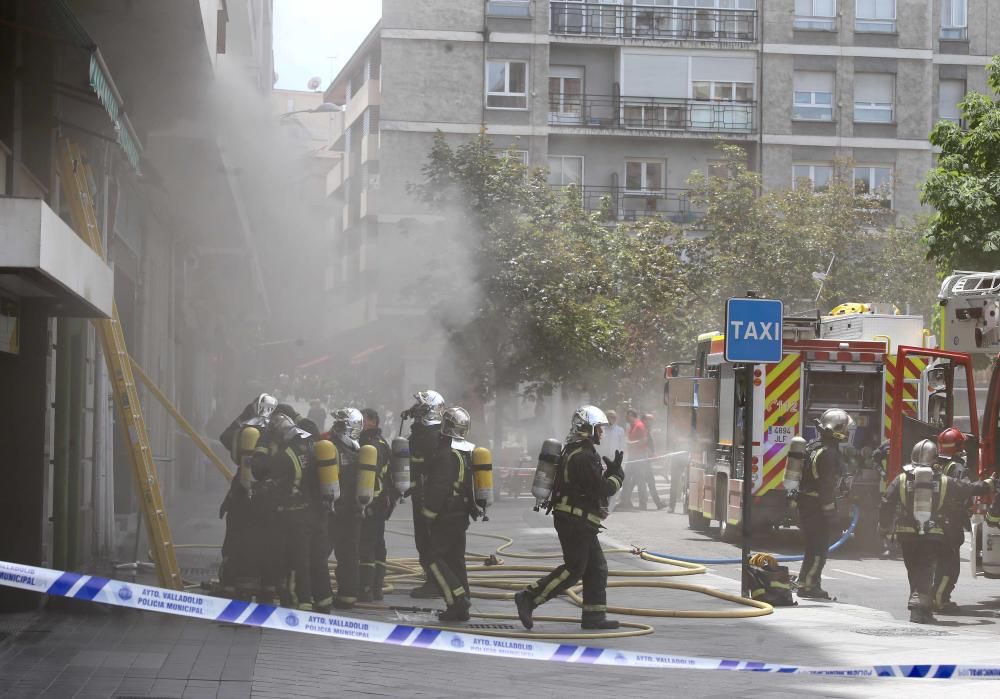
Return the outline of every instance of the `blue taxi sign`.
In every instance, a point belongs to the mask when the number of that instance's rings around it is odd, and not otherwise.
[[[726,307],[725,339],[724,356],[726,361],[737,363],[778,363],[782,357],[782,331],[783,305],[782,301],[774,299],[740,298],[729,298]]]

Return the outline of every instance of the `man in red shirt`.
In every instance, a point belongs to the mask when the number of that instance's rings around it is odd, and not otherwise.
[[[649,438],[647,428],[635,409],[630,409],[626,412],[627,432],[627,460],[633,462],[639,459],[646,459],[652,455],[649,451]],[[649,468],[649,461],[640,461],[633,464],[628,473],[622,491],[622,495],[616,510],[630,510],[635,509],[631,500],[632,489],[638,489],[640,509],[646,509],[647,495],[647,480],[644,474],[644,467]]]

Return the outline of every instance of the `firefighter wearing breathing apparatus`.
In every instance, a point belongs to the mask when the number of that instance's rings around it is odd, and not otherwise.
[[[401,413],[401,420],[413,419],[408,440],[410,489],[406,492],[412,497],[412,510],[415,544],[418,554],[420,565],[425,575],[425,582],[411,591],[411,597],[424,599],[441,596],[438,585],[434,582],[430,570],[430,555],[427,529],[423,522],[421,512],[423,506],[424,482],[424,465],[432,457],[440,442],[441,417],[445,407],[445,401],[439,392],[427,389],[414,394],[415,404]]]
[[[842,472],[842,459],[839,445],[848,439],[853,420],[843,409],[829,409],[824,412],[817,421],[818,438],[806,446],[799,492],[789,491],[789,496],[796,501],[799,513],[799,525],[804,541],[804,556],[799,578],[797,594],[801,597],[829,599],[829,594],[821,588],[822,572],[826,562],[830,535],[830,520],[836,513],[836,491]]]
[[[358,600],[359,590],[359,554],[361,523],[364,510],[371,502],[377,456],[372,458],[371,452],[376,450],[370,444],[363,449],[357,441],[363,428],[363,417],[360,411],[354,408],[343,408],[332,412],[333,424],[330,431],[330,438],[337,450],[339,458],[339,497],[335,499],[329,519],[330,533],[329,553],[332,548],[337,564],[335,573],[337,589],[333,604],[337,609],[351,609]]]
[[[473,471],[474,454],[484,451],[466,440],[471,424],[470,414],[462,407],[454,406],[443,411],[438,445],[431,457],[424,462],[424,489],[421,508],[422,524],[428,535],[429,568],[432,580],[438,587],[448,607],[438,617],[443,621],[469,621],[470,594],[465,560],[467,531],[471,517],[478,518],[481,514],[475,502]]]
[[[309,563],[309,546],[312,536],[308,514],[310,501],[318,497],[313,453],[313,436],[296,426],[293,418],[282,412],[275,411],[269,422],[268,431],[269,449],[256,452],[252,460],[253,477],[261,484],[254,496],[259,492],[263,507],[268,511],[268,530],[264,533],[265,545],[265,560],[262,589],[269,591],[275,588],[282,604],[294,608],[311,610],[313,599],[312,582]],[[329,603],[329,586],[325,594],[321,593],[317,601]]]
[[[581,624],[584,629],[618,629],[619,622],[606,619],[606,591],[608,568],[598,537],[602,521],[607,515],[608,499],[620,489],[624,478],[622,451],[616,451],[614,460],[604,457],[605,471],[595,447],[600,441],[603,429],[608,423],[605,413],[592,405],[584,405],[577,409],[571,419],[571,430],[558,458],[552,490],[546,499],[554,519],[554,524],[563,551],[564,563],[514,596],[519,618],[527,630],[533,627],[532,613],[535,608],[583,580],[583,607]],[[538,467],[550,465],[550,446],[546,442]],[[537,476],[533,493],[538,499],[545,478]]]
[[[960,550],[965,540],[965,531],[971,531],[971,523],[968,500],[960,501],[956,499],[947,505],[942,511],[943,538],[940,549],[941,556],[935,567],[933,590],[934,597],[933,604],[935,612],[953,613],[958,610],[958,605],[950,599],[961,570],[961,561]],[[938,437],[938,457],[934,467],[951,480],[967,483],[971,480],[966,465],[965,436],[958,428],[950,427],[941,432]]]
[[[385,541],[385,524],[395,506],[395,495],[390,478],[391,449],[380,429],[380,417],[374,409],[362,409],[363,427],[359,440],[361,447],[369,446],[375,449],[377,454],[373,497],[372,502],[366,507],[361,525],[359,556],[360,561],[359,584],[359,601],[364,602],[383,600],[383,583],[385,575],[387,551]]]
[[[941,560],[945,531],[943,514],[974,496],[986,494],[993,490],[993,479],[971,483],[950,478],[934,468],[938,457],[938,449],[932,440],[923,439],[912,448],[911,468],[900,474],[890,485],[883,500],[880,512],[880,526],[884,529],[894,528],[903,556],[910,584],[910,595],[908,602],[911,623],[933,623],[933,601],[931,593],[935,564]]]
[[[250,601],[257,586],[260,571],[256,548],[257,535],[251,502],[253,485],[251,461],[255,450],[265,437],[268,421],[277,404],[277,399],[267,394],[260,394],[256,399],[246,406],[242,413],[219,437],[220,442],[228,449],[238,469],[219,511],[219,516],[226,518],[226,530],[222,550],[222,562],[219,573],[223,593],[231,597]]]

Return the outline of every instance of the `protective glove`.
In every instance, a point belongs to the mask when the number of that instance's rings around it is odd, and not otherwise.
[[[606,476],[615,475],[619,476],[621,480],[624,479],[623,461],[624,455],[622,451],[616,449],[615,456],[613,461],[607,457],[602,457],[602,459],[607,468]]]

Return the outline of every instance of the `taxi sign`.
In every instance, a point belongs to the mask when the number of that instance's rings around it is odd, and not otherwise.
[[[782,357],[782,331],[783,301],[772,299],[742,298],[731,298],[727,301],[726,312],[724,357],[727,362],[742,363],[778,363]]]

